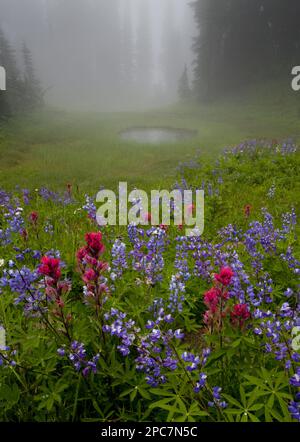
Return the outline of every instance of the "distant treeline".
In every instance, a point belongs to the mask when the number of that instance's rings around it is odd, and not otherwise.
[[[0,91],[0,119],[7,118],[16,114],[36,109],[43,105],[43,95],[39,80],[36,76],[32,59],[31,53],[25,43],[23,43],[22,50],[22,70],[19,69],[16,59],[15,51],[0,28],[0,66],[4,66],[6,73],[6,91]]]
[[[192,4],[198,29],[198,35],[194,42],[193,48],[196,56],[194,74],[194,91],[199,99],[213,99],[225,93],[230,93],[244,89],[259,83],[288,78],[294,65],[300,65],[300,0],[195,0]]]

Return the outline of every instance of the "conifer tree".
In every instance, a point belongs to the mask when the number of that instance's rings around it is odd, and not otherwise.
[[[41,86],[39,81],[36,76],[34,67],[31,53],[27,46],[23,41],[22,52],[24,64],[23,89],[23,102],[26,109],[34,109],[42,105],[43,102]]]
[[[0,112],[3,116],[7,116],[15,113],[19,111],[22,106],[22,81],[21,76],[16,63],[15,53],[13,49],[4,34],[0,28],[0,65],[4,67],[6,72],[6,88],[7,90],[3,93],[1,93],[0,102]]]
[[[191,90],[189,82],[188,71],[187,66],[186,64],[183,72],[179,80],[178,89],[178,95],[180,100],[183,101],[188,101],[191,97]]]

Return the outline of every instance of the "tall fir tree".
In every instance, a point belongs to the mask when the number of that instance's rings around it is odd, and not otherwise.
[[[190,100],[191,98],[191,90],[189,80],[187,65],[185,65],[184,70],[179,80],[178,87],[178,94],[180,101],[185,102]]]
[[[24,70],[23,74],[18,68],[14,50],[1,29],[0,30],[0,65],[3,66],[6,72],[6,91],[2,91],[0,94],[0,118],[6,118],[15,115],[15,114],[32,110],[42,105],[42,93],[40,84],[35,74],[35,72],[31,53],[24,42],[22,49]]]
[[[0,104],[0,113],[4,116],[8,116],[17,112],[22,108],[22,96],[23,86],[21,76],[16,63],[15,52],[9,42],[5,36],[3,31],[0,28],[0,65],[4,67],[6,71],[6,89],[5,93],[1,93]]]
[[[228,25],[228,5],[231,0],[222,0],[222,3],[218,0],[198,0],[190,5],[194,8],[195,19],[198,31],[198,35],[194,40],[193,49],[195,53],[194,72],[194,89],[197,97],[206,100],[212,99],[218,91],[217,88],[220,83],[220,70],[224,56],[224,39]]]
[[[35,71],[31,53],[25,42],[23,42],[22,51],[24,65],[23,86],[24,91],[23,94],[23,102],[26,109],[35,109],[43,105],[43,96],[41,87],[40,82],[35,73]]]

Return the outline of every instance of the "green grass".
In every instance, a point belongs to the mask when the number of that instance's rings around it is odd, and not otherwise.
[[[50,110],[16,119],[0,129],[0,187],[11,188],[18,186],[33,188],[43,185],[56,189],[63,187],[69,182],[83,190],[95,192],[100,186],[113,187],[121,180],[146,188],[157,186],[169,187],[174,181],[177,163],[191,159],[199,149],[207,157],[214,157],[223,147],[236,144],[247,138],[284,138],[290,136],[300,139],[299,110],[295,99],[284,102],[278,100],[252,104],[244,100],[223,102],[204,106],[180,106],[141,113],[70,113]],[[198,131],[198,135],[190,140],[156,146],[125,141],[120,139],[119,131],[132,126],[155,126],[193,129]]]

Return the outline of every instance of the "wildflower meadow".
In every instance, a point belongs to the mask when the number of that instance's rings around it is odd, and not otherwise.
[[[298,146],[291,140],[251,140],[226,149],[212,161],[198,157],[178,166],[173,189],[205,190],[205,227],[202,236],[186,237],[184,225],[157,225],[99,226],[96,219],[97,205],[94,194],[85,194],[72,183],[67,183],[63,192],[43,187],[0,191],[0,421],[97,422],[139,421],[166,422],[300,422],[300,336],[299,299],[300,251],[298,237],[300,156]]]

